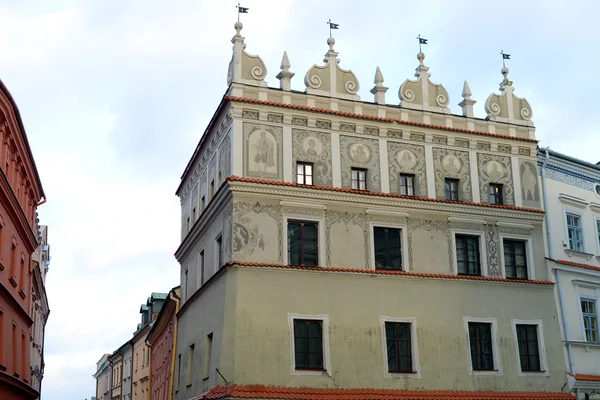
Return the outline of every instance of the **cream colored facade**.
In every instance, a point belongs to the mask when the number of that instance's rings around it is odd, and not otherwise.
[[[278,76],[280,89],[269,88],[265,81],[266,68],[260,57],[247,54],[238,22],[228,76],[229,94],[223,99],[184,172],[178,192],[182,206],[182,244],[175,254],[181,265],[182,306],[180,310],[174,377],[175,399],[191,399],[218,385],[265,385],[320,388],[458,389],[488,391],[560,391],[567,381],[556,309],[553,288],[545,261],[541,191],[537,168],[537,148],[530,104],[514,95],[507,68],[502,70],[501,94],[491,94],[485,103],[488,119],[474,119],[470,89],[465,81],[461,115],[450,114],[448,94],[442,85],[431,82],[422,52],[418,55],[417,80],[406,80],[399,90],[400,106],[386,106],[382,72],[376,69],[373,103],[360,101],[358,77],[340,66],[330,37],[324,65],[314,65],[305,75],[306,92],[290,92],[291,65],[285,53]],[[308,371],[295,368],[293,323],[297,318],[322,322],[322,370]],[[303,268],[289,267],[288,223],[295,220],[317,222],[319,267]],[[384,324],[388,322],[410,323],[412,372],[406,373],[389,372]],[[401,229],[402,272],[376,271],[374,260],[374,227]],[[494,364],[490,371],[474,370],[469,349],[469,322],[490,324]],[[522,372],[515,328],[523,323],[537,328],[540,372]],[[473,235],[479,248],[480,277],[458,275],[456,237],[463,234]],[[507,280],[502,245],[510,239],[523,241],[526,250],[527,280]],[[313,185],[296,185],[297,162],[311,162]],[[415,197],[401,196],[398,180],[401,173],[414,174]],[[352,168],[367,171],[367,191],[352,190]],[[504,206],[488,205],[489,184],[502,184]],[[459,180],[458,201],[445,201],[445,177]]]
[[[548,256],[548,266],[553,278],[557,282],[556,289],[557,307],[560,311],[562,333],[565,355],[569,372],[569,385],[582,400],[585,395],[600,391],[600,332],[598,327],[600,300],[600,165],[596,165],[572,158],[548,149],[541,149],[540,154],[540,162],[547,214]],[[573,235],[574,230],[580,233]]]
[[[132,400],[150,400],[149,386],[151,377],[150,362],[150,348],[146,343],[146,337],[150,329],[150,325],[148,323],[135,333],[132,340],[133,344],[133,354],[132,393]]]

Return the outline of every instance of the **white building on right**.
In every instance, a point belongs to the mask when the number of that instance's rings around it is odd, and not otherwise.
[[[570,388],[582,399],[600,398],[600,333],[599,329],[600,309],[600,164],[594,164],[573,158],[551,150],[542,148],[539,154],[539,161],[546,218],[547,251],[550,274],[556,281],[556,298],[561,324],[562,335],[569,374],[568,381]]]

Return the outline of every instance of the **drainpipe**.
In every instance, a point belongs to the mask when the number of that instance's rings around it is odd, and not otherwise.
[[[560,311],[562,316],[564,335],[565,333],[565,341],[567,341],[567,351],[570,373],[575,374],[572,355],[572,347],[569,341],[570,334],[569,336],[568,324],[564,310],[565,309],[564,304],[560,276],[560,272],[558,269],[554,268],[556,276],[556,282],[559,300]],[[542,194],[544,206],[544,210],[546,211],[545,224],[548,247],[548,254],[549,258],[553,259],[553,253],[552,238],[549,220],[548,217],[548,200],[546,186],[546,165],[549,159],[548,147],[544,151],[545,153],[542,165]]]

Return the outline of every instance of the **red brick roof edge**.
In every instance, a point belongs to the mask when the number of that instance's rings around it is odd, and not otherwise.
[[[600,272],[600,267],[598,267],[586,264],[576,263],[564,260],[558,260],[550,258],[547,257],[546,259],[555,263],[563,265],[570,266],[587,269],[591,270],[598,271]]]
[[[278,181],[263,179],[259,179],[235,176],[230,176],[225,179],[231,182],[244,182],[270,185],[329,191],[383,197],[397,198],[420,201],[461,205],[465,205],[490,208],[511,210],[538,213],[546,213],[542,210],[522,207],[503,205],[457,201],[441,199],[437,199],[389,193],[359,190],[343,188],[311,185],[304,185],[287,182]]]
[[[576,374],[568,373],[569,375],[574,377],[576,380],[585,381],[596,381],[600,382],[600,375],[586,374]]]
[[[443,399],[462,400],[542,400],[572,400],[576,398],[570,393],[536,392],[494,392],[447,390],[414,390],[392,389],[348,389],[326,388],[304,388],[278,387],[258,385],[238,385],[234,384],[230,386],[216,386],[199,398],[206,399],[240,398],[249,399],[272,399],[309,400],[359,400],[363,399],[374,400],[439,400]]]
[[[539,143],[536,139],[523,138],[500,134],[464,129],[460,128],[448,127],[405,120],[390,118],[378,117],[326,109],[299,105],[290,104],[232,96],[225,96],[226,100],[258,104],[269,105],[279,107],[309,111],[328,114],[337,115],[353,118],[373,120],[382,122],[397,123],[409,125],[425,127],[440,130],[446,130],[471,134],[523,141],[533,143]]]
[[[245,261],[234,260],[225,264],[224,267],[235,266],[265,268],[276,268],[324,272],[335,272],[360,274],[381,275],[403,276],[427,278],[466,280],[472,280],[511,283],[518,283],[542,285],[554,285],[555,282],[539,280],[525,280],[509,279],[496,277],[474,276],[446,274],[424,273],[408,271],[397,271],[348,268],[323,266],[321,267],[296,266],[283,264],[251,262]]]

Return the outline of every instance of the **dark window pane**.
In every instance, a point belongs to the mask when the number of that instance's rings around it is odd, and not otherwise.
[[[455,239],[456,243],[458,273],[462,275],[481,275],[480,267],[479,238],[475,236],[463,235],[456,235]]]
[[[322,369],[322,328],[321,321],[315,320],[294,320],[294,335],[295,357],[296,368],[301,368]]]
[[[473,370],[493,370],[493,356],[491,332],[491,324],[487,323],[479,323],[469,322],[469,334],[471,357]]]
[[[390,372],[412,372],[412,362],[410,328],[410,323],[385,322],[388,368]]]
[[[516,327],[518,343],[519,356],[521,364],[521,371],[539,371],[541,367],[539,355],[539,350],[537,332],[537,325],[517,325]]]
[[[375,263],[376,269],[392,269],[401,270],[402,266],[401,234],[401,230],[392,228],[374,227],[374,241]]]

